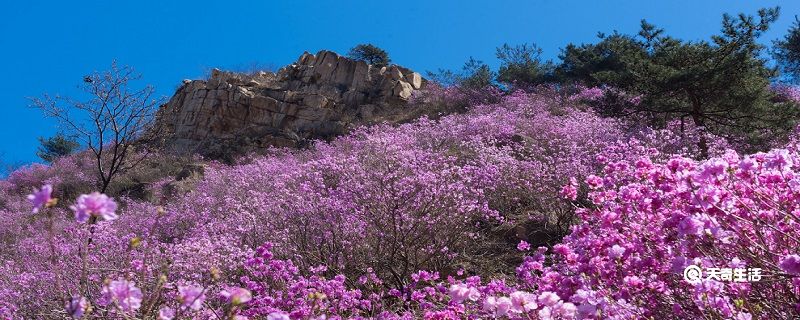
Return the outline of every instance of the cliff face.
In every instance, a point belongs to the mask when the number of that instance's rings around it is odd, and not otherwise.
[[[271,146],[297,146],[307,139],[326,138],[344,133],[352,126],[383,121],[393,122],[406,120],[411,111],[407,103],[416,90],[422,89],[425,82],[420,74],[399,66],[377,67],[343,57],[331,51],[321,51],[315,55],[304,53],[295,63],[282,68],[276,74],[263,72],[249,75],[214,70],[209,80],[186,80],[169,101],[158,110],[156,122],[166,149],[181,153],[195,152],[208,156],[215,157],[225,154],[248,152]]]

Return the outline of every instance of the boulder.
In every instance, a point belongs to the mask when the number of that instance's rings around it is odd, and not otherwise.
[[[405,75],[405,79],[408,83],[412,85],[413,89],[421,89],[422,85],[422,78],[420,74],[415,72],[413,72]]]
[[[213,158],[220,154],[227,156],[230,150],[238,152],[252,152],[274,146],[287,147],[305,145],[304,140],[326,138],[345,133],[350,127],[381,121],[405,121],[413,112],[407,108],[395,108],[394,106],[406,104],[414,91],[422,89],[424,82],[420,74],[401,66],[377,67],[323,50],[314,55],[305,51],[294,63],[281,68],[277,73],[263,72],[249,75],[213,69],[208,80],[185,80],[169,101],[161,106],[157,114],[155,129],[163,139],[165,149],[181,153],[200,153]]]

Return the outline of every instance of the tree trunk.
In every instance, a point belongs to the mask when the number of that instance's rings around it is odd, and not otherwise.
[[[702,106],[696,99],[692,99],[692,109],[691,116],[694,123],[698,128],[699,138],[698,142],[698,146],[700,153],[700,157],[703,159],[707,159],[709,155],[708,154],[709,149],[707,140],[705,122],[703,118],[702,112]]]

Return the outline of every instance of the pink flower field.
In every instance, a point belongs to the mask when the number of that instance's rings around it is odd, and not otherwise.
[[[468,111],[394,126],[386,124],[359,128],[348,134],[303,150],[275,149],[266,155],[252,155],[231,165],[207,161],[204,177],[188,190],[171,191],[163,187],[177,182],[174,176],[150,185],[155,201],[129,196],[110,197],[92,190],[91,162],[80,152],[47,165],[22,167],[0,183],[0,319],[72,318],[99,319],[608,319],[789,319],[800,314],[800,149],[793,139],[766,152],[738,154],[727,140],[689,129],[653,130],[596,114],[586,103],[604,92],[595,88],[568,94],[552,87],[494,95],[491,102],[472,101]],[[690,266],[732,271],[688,281],[684,272]],[[702,136],[709,141],[709,159],[700,160],[697,141]]]

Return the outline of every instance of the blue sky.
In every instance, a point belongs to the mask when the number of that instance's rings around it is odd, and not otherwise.
[[[458,68],[471,56],[495,66],[494,49],[504,43],[516,44],[534,42],[544,49],[545,58],[554,58],[567,43],[595,42],[597,31],[632,33],[638,30],[640,19],[644,18],[676,37],[693,40],[704,39],[719,31],[723,12],[754,14],[759,7],[781,5],[781,18],[762,40],[766,42],[783,36],[800,11],[800,1],[505,1],[414,1],[197,1],[7,1],[0,12],[0,111],[0,154],[5,162],[24,163],[36,161],[37,136],[50,136],[57,131],[54,121],[43,118],[38,110],[28,108],[28,97],[46,93],[74,94],[84,74],[107,68],[113,59],[136,68],[146,82],[155,85],[159,95],[170,96],[182,79],[201,77],[208,68],[241,68],[254,64],[281,66],[292,62],[304,51],[332,50],[343,53],[355,44],[370,42],[386,49],[397,63],[419,71]]]

